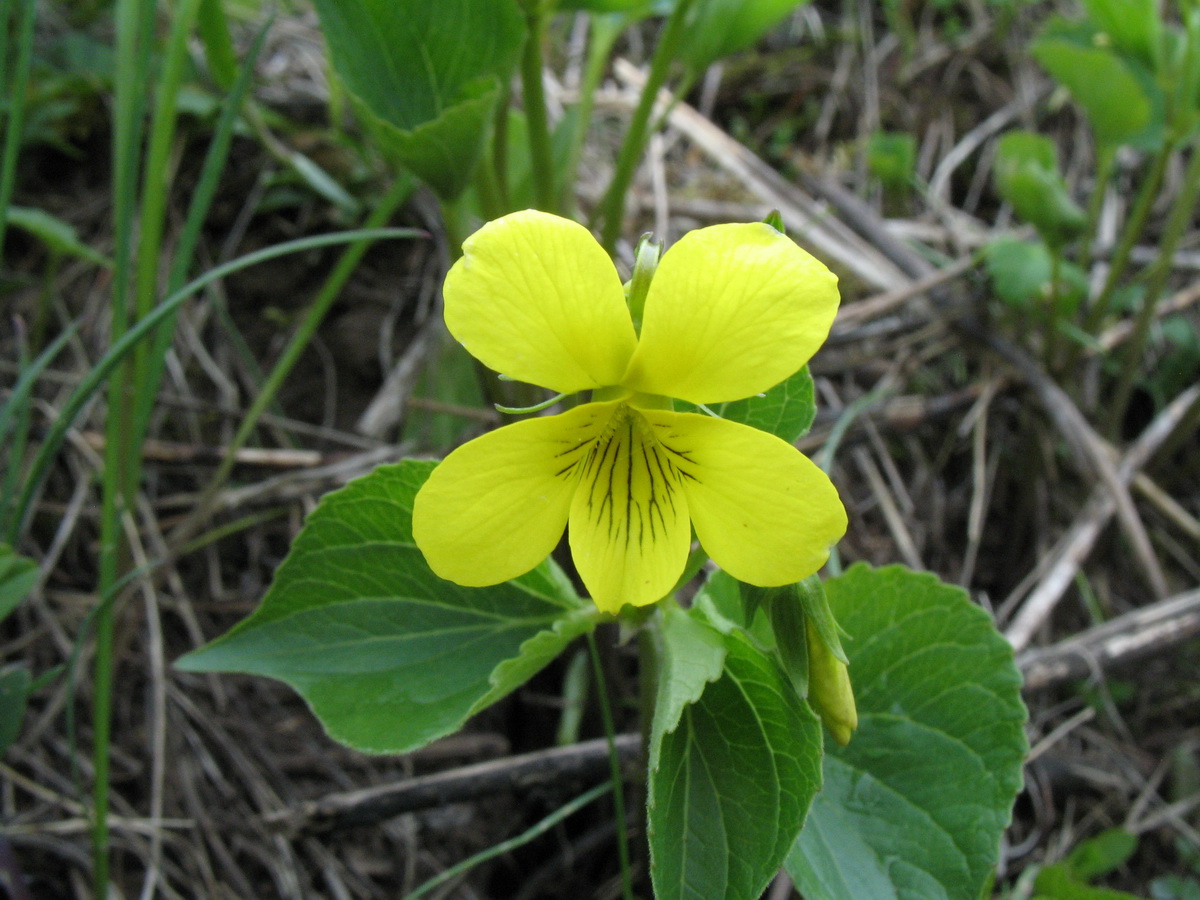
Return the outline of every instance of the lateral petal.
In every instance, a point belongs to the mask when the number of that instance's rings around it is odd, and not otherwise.
[[[518,380],[566,393],[618,384],[637,342],[626,304],[621,280],[612,262],[588,230],[574,221],[528,209],[487,223],[463,243],[463,255],[452,267],[444,283],[444,316],[449,331],[474,356],[491,369]]]
[[[413,536],[432,570],[441,577],[465,586],[484,586],[506,581],[532,569],[550,554],[563,534],[581,466],[593,441],[606,425],[613,404],[587,404],[560,414],[521,421],[488,433],[457,448],[436,467],[415,498],[413,513]]]
[[[580,470],[579,482],[571,508],[569,537],[573,560],[598,609],[615,614],[622,605],[644,606],[660,600],[669,592],[684,570],[692,538],[687,507],[678,476],[639,411],[620,403],[603,432],[597,438]]]
[[[639,343],[622,383],[631,389],[706,404],[740,399],[765,391],[799,370],[827,337],[839,303],[836,277],[819,261],[766,223],[718,225],[692,231],[667,250],[658,266],[648,291]]]
[[[759,586],[776,586],[794,583],[816,572],[827,560],[831,546],[844,535],[847,524],[846,513],[833,484],[819,468],[788,443],[772,435],[741,424],[697,414],[662,411],[644,411],[657,439],[678,471],[692,521],[701,544],[716,563],[740,581]]]

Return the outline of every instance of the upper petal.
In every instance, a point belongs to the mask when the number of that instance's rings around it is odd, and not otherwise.
[[[452,335],[489,368],[518,380],[566,393],[617,384],[636,345],[636,337],[626,305],[622,284],[614,265],[591,234],[577,222],[529,209],[489,222],[464,242],[462,257],[453,265],[444,283],[445,321]]]
[[[679,478],[639,411],[618,403],[607,426],[597,438],[580,470],[580,478],[570,513],[569,536],[573,560],[598,609],[615,614],[624,603],[640,607],[660,600],[672,589],[685,568],[691,537],[687,506],[679,485]]]
[[[766,223],[716,225],[687,233],[665,253],[655,273],[647,296],[640,340],[622,383],[633,390],[674,397],[696,403],[716,403],[744,398],[766,390],[798,371],[827,337],[838,306],[837,278],[820,262]]]
[[[563,534],[580,467],[595,436],[602,430],[611,411],[600,404],[587,404],[558,415],[520,421],[476,438],[449,454],[434,470],[415,498],[413,514],[413,537],[432,570],[441,577],[469,587],[500,583],[529,571],[549,555]]]
[[[777,586],[796,582],[817,571],[828,558],[830,547],[845,533],[847,522],[844,508],[829,477],[790,444],[774,436],[741,424],[697,414],[646,410],[643,414],[682,478],[682,486],[698,538],[712,559],[736,579],[758,586]]]

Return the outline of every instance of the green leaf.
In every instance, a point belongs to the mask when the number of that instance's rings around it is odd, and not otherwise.
[[[1138,839],[1136,835],[1121,828],[1112,828],[1080,843],[1072,850],[1066,860],[1067,865],[1073,875],[1082,880],[1090,880],[1109,873],[1125,863],[1137,849]]]
[[[1052,76],[1066,87],[1088,116],[1098,143],[1112,145],[1128,142],[1151,123],[1152,103],[1140,81],[1125,61],[1110,49],[1084,43],[1079,39],[1063,35],[1049,34],[1038,39],[1032,47],[1032,55]]]
[[[28,697],[31,687],[31,679],[28,670],[23,667],[13,667],[0,672],[0,755],[4,754],[19,736],[21,724],[25,714]]]
[[[765,613],[760,614],[762,603],[765,598],[754,589],[739,582],[726,572],[718,569],[712,573],[696,594],[692,607],[701,612],[712,626],[724,634],[737,630],[745,630],[763,648],[774,648],[774,639],[769,620]]]
[[[1139,897],[1122,891],[1092,886],[1077,878],[1066,864],[1057,864],[1044,867],[1034,880],[1035,900],[1143,900]]]
[[[111,268],[113,262],[78,239],[77,231],[68,223],[40,209],[16,206],[10,206],[5,215],[8,224],[30,234],[42,242],[52,253],[73,256],[102,267]]]
[[[1049,139],[1028,131],[1014,130],[1003,135],[998,142],[994,168],[996,187],[1003,199],[1010,203],[1021,219],[1034,225],[1045,242],[1052,246],[1061,246],[1081,233],[1086,227],[1086,214],[1071,197],[1066,185],[1058,171],[1056,146]]]
[[[406,461],[377,470],[324,497],[295,541],[258,610],[224,636],[176,662],[184,670],[238,672],[268,676],[288,683],[308,701],[332,737],[366,752],[406,752],[458,729],[468,717],[515,689],[594,623],[594,610],[577,597],[563,573],[549,561],[513,582],[487,588],[464,588],[439,579],[428,568],[411,535],[412,500],[434,466],[428,462]]]
[[[217,84],[224,91],[229,91],[236,81],[239,67],[237,54],[233,47],[223,0],[201,0],[196,23],[197,32],[203,44],[210,73]]]
[[[769,390],[763,395],[711,406],[712,411],[723,418],[749,425],[775,435],[792,444],[807,433],[812,424],[816,410],[813,381],[807,365],[789,378]]]
[[[38,577],[38,567],[32,560],[18,555],[6,544],[0,543],[0,621],[6,618],[22,601],[36,582]]]
[[[809,674],[810,662],[804,608],[792,592],[784,590],[770,595],[764,605],[771,627],[776,653],[783,669],[787,675],[798,697],[807,699],[809,692]]]
[[[1135,57],[1153,70],[1157,62],[1162,30],[1162,24],[1158,14],[1156,0],[1082,0],[1084,7],[1099,30],[1109,37],[1116,48]]]
[[[825,584],[832,610],[850,638],[846,643],[859,714],[859,729],[845,748],[828,747],[824,768],[825,787],[814,802],[804,829],[788,856],[786,867],[806,900],[893,900],[923,898],[976,900],[988,878],[1021,781],[1021,765],[1027,745],[1023,727],[1026,716],[1011,648],[994,628],[989,617],[958,588],[940,583],[935,577],[896,566],[874,570],[860,563]]]
[[[468,183],[480,154],[498,92],[514,71],[524,34],[520,11],[513,0],[446,0],[437,4],[418,0],[317,0],[317,8],[335,68],[347,86],[357,112],[384,149],[430,185],[444,200],[456,197]]]
[[[662,605],[662,645],[660,649],[660,668],[650,743],[652,769],[658,766],[655,754],[659,751],[664,733],[675,731],[685,709],[699,699],[706,685],[720,677],[726,655],[725,641],[721,634],[701,618],[683,610],[675,602]]]
[[[1000,299],[1008,305],[1022,309],[1027,309],[1043,296],[1052,274],[1052,262],[1050,253],[1045,244],[1039,241],[1024,241],[1009,237],[1001,237],[989,244],[985,252],[985,261],[987,270]]]
[[[697,0],[687,18],[681,44],[680,59],[694,72],[699,72],[720,58],[750,47],[785,18],[789,13],[808,0]]]
[[[727,653],[723,675],[705,686],[698,700],[684,708],[675,729],[662,735],[661,745],[653,748],[649,782],[648,819],[654,890],[657,900],[706,900],[715,896],[733,900],[756,900],[775,874],[801,826],[813,796],[820,786],[821,732],[815,716],[797,697],[776,663],[737,632],[723,636]]]
[[[885,187],[895,190],[906,188],[912,184],[915,176],[917,143],[913,135],[901,132],[874,132],[869,137],[867,149],[867,167],[871,175],[881,181]]]

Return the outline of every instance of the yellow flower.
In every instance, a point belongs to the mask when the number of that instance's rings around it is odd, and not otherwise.
[[[435,574],[459,584],[477,587],[499,583],[529,571],[552,551],[567,526],[573,560],[596,605],[605,612],[657,602],[671,590],[685,568],[693,527],[706,553],[735,578],[759,586],[794,583],[819,569],[846,528],[845,511],[829,478],[790,444],[763,431],[711,416],[673,410],[670,397],[696,404],[722,403],[761,393],[800,370],[826,337],[839,303],[835,277],[820,263],[766,223],[720,225],[689,232],[664,254],[651,281],[639,336],[631,319],[619,275],[602,248],[582,225],[545,213],[525,210],[489,223],[467,240],[444,285],[445,321],[452,335],[486,367],[562,394],[593,390],[592,401],[557,415],[536,417],[502,427],[456,449],[438,466],[415,498],[413,536]]]

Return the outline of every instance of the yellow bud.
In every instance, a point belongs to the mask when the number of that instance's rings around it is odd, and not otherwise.
[[[858,723],[856,707],[846,664],[836,658],[820,638],[810,621],[806,620],[806,633],[809,661],[809,684],[808,701],[838,744],[845,747]]]

